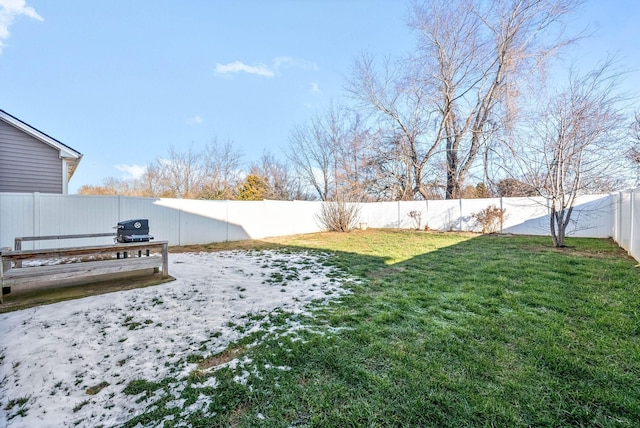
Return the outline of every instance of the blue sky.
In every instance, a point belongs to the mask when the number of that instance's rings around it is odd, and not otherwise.
[[[178,150],[197,149],[217,139],[220,144],[230,140],[242,151],[247,164],[259,158],[265,149],[281,157],[293,127],[306,121],[346,95],[343,88],[355,57],[363,51],[396,56],[411,50],[415,41],[405,23],[409,2],[401,0],[196,0],[188,1],[166,0],[107,1],[61,0],[0,0],[0,108],[83,153],[84,157],[68,188],[72,194],[83,184],[99,184],[107,177],[122,178],[168,152],[171,145]],[[591,27],[596,35],[571,52],[578,63],[586,67],[615,52],[630,71],[625,82],[629,90],[636,90],[640,83],[640,0],[590,0],[574,22],[575,28]]]

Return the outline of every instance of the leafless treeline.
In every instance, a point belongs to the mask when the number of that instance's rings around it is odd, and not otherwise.
[[[292,130],[284,161],[266,152],[259,162],[243,168],[242,153],[230,143],[209,145],[203,150],[171,151],[150,164],[142,178],[136,181],[108,180],[103,186],[83,188],[81,192],[215,199],[307,199],[360,201],[502,196],[546,196],[558,200],[557,211],[563,215],[553,227],[565,228],[573,199],[582,192],[610,191],[622,185],[633,164],[639,165],[639,121],[636,115],[634,133],[627,132],[633,119],[624,115],[630,101],[615,92],[622,73],[615,61],[607,60],[595,70],[570,74],[565,83],[547,80],[550,63],[580,39],[580,35],[564,35],[565,21],[580,8],[583,0],[432,0],[412,3],[408,24],[416,36],[416,49],[402,58],[378,58],[365,54],[356,59],[346,86],[348,103],[334,105]]]

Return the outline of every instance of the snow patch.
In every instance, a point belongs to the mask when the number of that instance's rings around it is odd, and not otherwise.
[[[0,427],[117,426],[147,410],[147,405],[167,394],[160,388],[131,396],[122,391],[133,381],[143,381],[150,387],[168,377],[181,379],[194,370],[197,364],[188,362],[190,355],[215,355],[246,334],[261,328],[259,320],[245,328],[255,314],[261,321],[277,308],[290,312],[306,314],[308,303],[338,298],[347,292],[342,281],[335,279],[335,268],[324,266],[322,256],[300,253],[226,251],[214,253],[192,253],[170,254],[170,273],[178,280],[157,286],[119,292],[32,308],[0,315],[2,338],[0,346]],[[195,403],[184,410],[185,414],[206,408],[211,401],[202,394]],[[175,407],[185,404],[179,397],[185,385],[179,381],[171,387]],[[196,386],[202,388],[218,386],[214,376]],[[229,366],[250,364],[250,359],[229,361]],[[246,376],[239,376],[237,382],[246,383]],[[288,367],[272,367],[287,371]],[[294,331],[301,326],[292,325]]]

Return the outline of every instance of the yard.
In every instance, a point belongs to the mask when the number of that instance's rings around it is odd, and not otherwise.
[[[381,230],[371,230],[342,234],[325,233],[257,241],[173,249],[170,270],[178,281],[157,286],[64,302],[0,315],[3,338],[0,345],[0,424],[11,426],[272,426],[637,426],[640,420],[640,277],[636,263],[608,239],[568,239],[568,249],[553,249],[550,238]]]

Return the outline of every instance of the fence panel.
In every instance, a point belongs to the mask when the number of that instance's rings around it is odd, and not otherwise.
[[[289,235],[311,233],[321,230],[318,219],[318,215],[320,212],[321,202],[317,201],[265,201],[262,221],[263,227],[262,237],[269,237]]]
[[[612,236],[621,248],[627,250],[629,254],[640,262],[640,188],[635,189],[620,192],[612,196],[613,214],[611,219],[612,225]]]
[[[460,200],[430,200],[428,204],[428,215],[427,224],[431,230],[436,230],[447,231],[460,230]]]
[[[505,219],[503,225],[503,232],[507,233],[527,235],[549,235],[550,231],[549,220],[549,214],[546,199],[538,197],[534,198],[516,197],[510,198],[503,198],[502,206],[505,210]]]
[[[116,232],[115,227],[118,220],[118,196],[78,196],[42,194],[34,201],[38,204],[35,208],[39,213],[39,227],[34,230],[33,236],[46,236]],[[56,240],[52,241],[38,241],[32,242],[33,248],[73,247],[87,245],[101,245],[112,244],[114,241],[112,237],[101,237],[101,238]],[[28,249],[27,242],[22,249]]]
[[[229,223],[229,206],[228,201],[179,200],[164,199],[155,204],[173,208],[172,209],[171,215],[177,215],[179,219],[177,232],[179,237],[179,245],[201,244],[213,242],[222,242],[232,240],[238,240],[247,239],[246,235],[234,234],[235,239],[231,239],[231,233],[236,232],[237,225]]]
[[[0,193],[0,247],[9,247],[13,248],[15,237],[26,236],[33,236],[34,232],[34,194]]]
[[[227,241],[232,241],[250,239],[259,239],[264,237],[265,212],[263,201],[228,201],[228,237]]]
[[[613,219],[615,215],[615,209],[611,195],[588,195],[579,197],[576,202],[572,216],[572,221],[567,231],[567,236],[605,238],[613,236]]]
[[[422,229],[425,227],[428,217],[427,201],[403,201],[398,203],[398,217],[397,222],[400,228],[407,229]]]
[[[362,204],[361,213],[362,222],[368,223],[368,227],[375,228],[398,228],[398,202],[374,202],[372,203],[366,203]]]

